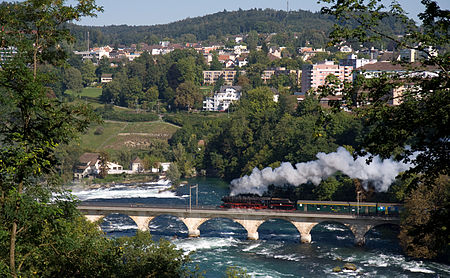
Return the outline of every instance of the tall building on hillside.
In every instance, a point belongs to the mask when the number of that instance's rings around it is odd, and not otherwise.
[[[332,61],[325,61],[325,62],[312,65],[307,65],[303,66],[302,71],[302,81],[301,92],[304,93],[311,89],[316,89],[320,86],[324,85],[326,80],[326,76],[332,75],[336,76],[339,80],[344,81],[352,82],[353,80],[352,72],[354,68],[351,66],[343,66],[337,65]]]

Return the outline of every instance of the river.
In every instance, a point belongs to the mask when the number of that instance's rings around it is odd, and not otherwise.
[[[281,220],[270,220],[261,225],[259,231],[260,241],[247,241],[245,229],[228,219],[213,219],[200,226],[201,237],[194,239],[187,238],[188,232],[182,221],[170,216],[159,216],[148,225],[155,241],[164,237],[186,252],[191,252],[192,266],[197,265],[206,272],[204,276],[210,278],[223,277],[228,266],[243,268],[252,277],[264,278],[293,277],[450,277],[450,266],[434,262],[413,260],[403,255],[396,238],[398,232],[392,227],[382,227],[370,231],[366,237],[366,245],[362,247],[353,247],[354,237],[348,228],[337,223],[322,223],[312,229],[312,244],[301,244],[299,234],[293,225]],[[142,184],[136,187],[127,185],[118,185],[111,187],[73,192],[81,201],[183,206],[189,207],[189,185],[178,187],[177,192],[163,191],[168,188],[168,184]],[[229,194],[228,184],[222,180],[207,178],[190,179],[189,184],[198,184],[198,206],[202,207],[218,206],[222,197]],[[131,219],[123,215],[110,215],[101,223],[101,228],[110,236],[129,236],[135,234],[137,227]],[[334,267],[343,267],[345,263],[353,263],[358,267],[356,271],[333,272]],[[196,206],[196,189],[192,189],[191,206]]]

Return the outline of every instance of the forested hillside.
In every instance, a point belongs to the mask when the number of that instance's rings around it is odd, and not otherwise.
[[[328,35],[335,21],[331,16],[301,10],[288,12],[265,9],[254,9],[250,10],[225,11],[201,17],[189,18],[168,24],[149,26],[137,26],[117,25],[100,27],[71,25],[70,29],[80,42],[86,41],[86,33],[90,30],[90,40],[95,45],[117,45],[121,44],[128,45],[141,42],[152,44],[157,43],[161,40],[167,38],[175,39],[181,42],[211,41],[220,40],[223,36],[245,34],[251,31],[267,34],[285,32],[292,32],[297,34],[298,45],[304,45],[308,42],[315,46],[323,46],[328,40]],[[402,34],[404,29],[392,19],[386,19],[382,30],[392,34]]]

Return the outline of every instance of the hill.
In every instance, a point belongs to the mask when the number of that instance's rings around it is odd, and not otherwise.
[[[219,39],[223,36],[245,34],[253,30],[259,33],[275,33],[292,32],[297,34],[298,44],[304,45],[306,41],[323,46],[335,21],[333,17],[314,12],[300,10],[288,12],[269,9],[253,9],[251,10],[225,11],[200,17],[190,18],[167,24],[148,26],[139,26],[117,25],[99,27],[93,26],[82,26],[71,24],[70,29],[80,42],[86,41],[86,32],[90,30],[90,39],[93,45],[128,45],[143,42],[150,44],[155,44],[161,40],[169,38],[184,42],[192,42],[210,40],[214,38]],[[383,27],[393,34],[403,34],[403,29],[400,25],[388,19]]]

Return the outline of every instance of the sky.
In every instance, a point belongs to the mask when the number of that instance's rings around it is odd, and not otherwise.
[[[219,12],[225,10],[230,11],[234,11],[240,8],[244,10],[255,8],[270,8],[280,10],[286,10],[289,2],[289,10],[300,10],[319,11],[321,6],[317,4],[317,0],[229,0],[223,1],[211,0],[126,0],[96,0],[97,4],[104,7],[104,12],[100,14],[95,18],[84,18],[76,24],[101,26],[106,25],[119,25],[123,24],[132,25],[147,25],[164,24],[184,19],[188,17],[196,17]],[[419,0],[398,0],[402,7],[408,12],[409,16],[417,21],[417,14],[423,11],[423,7]],[[444,9],[450,9],[450,0],[437,0],[438,4]],[[74,3],[76,0],[69,0],[68,3]],[[382,0],[388,3],[391,2],[387,0]]]

